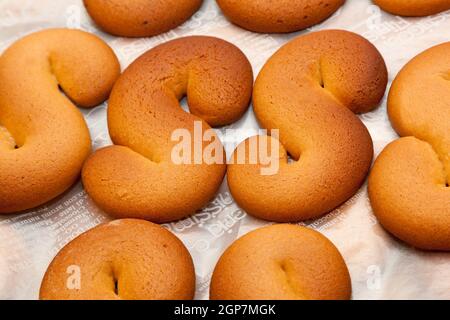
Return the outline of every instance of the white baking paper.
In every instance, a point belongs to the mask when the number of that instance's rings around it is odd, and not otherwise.
[[[98,30],[88,16],[80,0],[0,0],[0,53],[21,36],[46,28],[57,27],[77,28],[97,34],[113,48],[124,68],[145,51],[165,41],[184,36],[198,34],[220,37],[235,44],[245,52],[252,64],[256,75],[267,59],[282,45],[295,36],[314,30],[329,29],[345,29],[361,34],[374,43],[384,56],[389,69],[390,81],[407,61],[420,52],[434,45],[450,40],[450,12],[423,18],[401,18],[383,12],[369,0],[347,0],[346,4],[327,21],[306,31],[283,35],[256,34],[230,24],[220,12],[214,0],[206,0],[201,9],[185,24],[163,35],[151,38],[129,39],[110,36]],[[351,273],[353,288],[353,299],[450,299],[450,254],[418,251],[394,239],[381,228],[371,210],[366,184],[351,200],[321,219],[304,223],[328,236],[343,254]],[[0,299],[37,299],[41,280],[48,265],[59,249],[79,234],[110,218],[96,207],[84,192],[80,181],[61,197],[42,207],[23,214],[0,217]],[[185,243],[194,258],[197,278],[197,299],[207,299],[211,273],[222,252],[239,236],[269,223],[248,216],[233,202],[225,180],[216,198],[207,208],[189,218],[165,225]],[[378,109],[361,116],[373,138],[377,155],[396,135],[386,117],[386,97]],[[106,103],[92,110],[82,110],[89,125],[95,148],[110,144],[106,120]],[[243,119],[226,128],[243,129],[259,129],[250,108]],[[227,136],[224,142],[228,155],[238,143],[254,132],[244,130],[235,136]]]

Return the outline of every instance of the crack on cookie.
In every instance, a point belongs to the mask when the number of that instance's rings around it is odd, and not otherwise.
[[[446,72],[441,72],[440,75],[440,77],[447,81],[450,81],[450,71],[444,71]]]
[[[294,293],[296,295],[303,298],[304,294],[300,287],[292,281],[291,273],[293,268],[292,267],[290,261],[286,260],[284,260],[279,263],[279,266],[284,276],[288,286]]]

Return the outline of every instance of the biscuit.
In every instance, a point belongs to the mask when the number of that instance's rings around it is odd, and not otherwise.
[[[210,298],[214,300],[340,300],[351,299],[351,282],[349,273],[345,262],[338,250],[326,237],[311,229],[294,225],[274,225],[256,230],[245,235],[233,243],[220,258],[213,273],[210,289]]]
[[[84,4],[90,16],[100,28],[106,32],[117,36],[132,37],[145,37],[154,36],[168,31],[177,27],[189,19],[201,6],[203,0],[134,0],[130,1],[116,0],[84,0]]]
[[[345,0],[280,0],[276,1],[266,0],[216,0],[225,16],[233,23],[248,30],[263,33],[285,33],[302,30],[326,20],[344,4]]]
[[[263,128],[279,130],[278,137],[252,137],[239,145],[232,157],[233,161],[228,167],[228,182],[232,195],[241,208],[251,215],[263,219],[280,222],[291,222],[316,218],[334,209],[354,195],[363,183],[371,165],[373,154],[372,140],[365,126],[355,114],[369,111],[377,105],[384,94],[387,82],[387,71],[383,58],[374,46],[361,36],[347,31],[329,30],[303,35],[286,44],[268,60],[256,80],[253,96],[253,106],[256,117]],[[260,161],[253,162],[251,150],[247,145],[258,145],[257,155],[263,154],[261,150],[273,143],[273,149],[269,152],[279,164],[278,171],[269,174],[263,173],[264,163]],[[241,154],[245,154],[245,161],[235,161]],[[288,154],[294,161],[288,162]]]
[[[417,248],[429,250],[450,250],[450,190],[448,186],[450,181],[450,114],[449,110],[450,98],[450,42],[431,48],[420,54],[407,63],[394,80],[390,90],[388,101],[388,113],[392,125],[401,138],[391,143],[384,149],[376,160],[369,179],[369,194],[374,213],[384,228],[401,240]]]
[[[112,91],[108,111],[108,125],[111,138],[115,145],[97,151],[86,161],[82,175],[85,190],[103,210],[115,217],[126,218],[140,218],[160,223],[180,219],[194,213],[214,197],[223,180],[226,169],[226,160],[221,142],[210,126],[219,126],[235,122],[247,110],[251,95],[253,80],[251,65],[243,53],[232,44],[216,38],[197,36],[177,39],[153,48],[130,65],[117,82]],[[186,134],[198,143],[198,147],[192,147],[184,162],[178,163],[174,159],[174,151],[180,143],[173,135],[179,132]],[[216,159],[210,163],[204,156],[211,145],[216,146]],[[186,95],[191,114],[186,112],[180,107],[179,100]],[[202,139],[201,134],[210,133],[209,141]],[[200,141],[197,140],[197,133],[200,129]]]
[[[180,300],[193,299],[195,291],[195,273],[192,259],[188,251],[181,241],[167,230],[162,227],[146,221],[129,219],[115,221],[95,227],[74,239],[61,250],[49,265],[41,284],[40,293],[40,300]]]
[[[100,38],[85,32],[66,29],[50,29],[31,34],[19,40],[6,50],[0,58],[0,126],[3,127],[0,134],[0,213],[12,213],[36,207],[58,196],[70,187],[79,177],[83,163],[91,151],[91,141],[87,126],[82,115],[74,104],[83,107],[92,107],[106,100],[111,89],[120,72],[119,62],[111,49]]]
[[[373,0],[380,8],[392,14],[403,16],[418,17],[431,15],[436,14],[440,12],[445,11],[450,9],[450,0]]]

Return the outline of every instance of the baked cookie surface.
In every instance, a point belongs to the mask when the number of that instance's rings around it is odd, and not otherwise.
[[[0,56],[0,213],[12,213],[36,207],[53,199],[68,189],[79,177],[83,163],[91,151],[91,141],[88,129],[81,112],[76,108],[75,104],[81,107],[93,107],[107,99],[114,83],[120,74],[119,62],[110,47],[99,38],[86,32],[66,29],[49,29],[31,34],[17,41]]]
[[[84,4],[89,14],[99,27],[110,34],[127,37],[145,37],[157,35],[168,31],[180,25],[190,18],[201,6],[203,0],[133,0],[129,1],[117,0],[84,0]]]
[[[270,221],[291,222],[316,218],[334,209],[355,194],[367,176],[373,157],[372,140],[365,126],[355,114],[368,111],[377,106],[384,94],[387,82],[387,71],[383,58],[372,44],[357,34],[338,30],[328,30],[303,35],[286,44],[267,61],[257,78],[253,94],[253,106],[256,117],[263,128],[278,131],[269,136],[251,137],[240,144],[232,156],[233,162],[228,167],[227,177],[231,193],[240,207],[253,216]],[[273,172],[262,172],[267,166],[262,160],[253,161],[255,154],[259,156],[267,154],[274,168]],[[244,154],[245,161],[235,161]],[[256,152],[249,147],[255,145],[259,148]],[[289,162],[289,156],[294,160]]]
[[[210,298],[214,300],[330,300],[351,299],[351,282],[349,273],[344,260],[334,245],[325,237],[314,230],[294,225],[273,225],[268,227],[261,228],[247,234],[236,241],[226,250],[217,263],[212,277],[210,291]]]
[[[416,17],[432,15],[440,12],[445,11],[450,9],[450,0],[374,0],[374,3],[381,7],[384,10],[395,15]]]
[[[450,43],[445,43],[429,49],[420,54],[407,63],[394,80],[388,97],[388,111],[392,126],[401,137],[387,146],[376,160],[369,179],[369,195],[374,212],[381,224],[396,237],[417,248],[432,250],[450,250],[450,174]]]
[[[53,260],[49,266],[42,281],[40,292],[40,299],[45,300],[175,300],[193,299],[195,291],[195,274],[192,259],[187,249],[178,238],[162,227],[146,221],[129,219],[123,219],[110,222],[96,227],[84,233],[73,240],[62,249]]]
[[[235,24],[251,31],[266,33],[284,33],[302,30],[319,23],[328,18],[344,4],[345,0],[281,0],[277,1],[265,0],[216,0],[225,16]]]
[[[251,95],[253,80],[251,65],[243,53],[235,46],[219,38],[197,36],[177,39],[155,47],[140,57],[127,68],[114,87],[109,101],[108,114],[108,125],[111,138],[115,145],[98,150],[87,160],[83,169],[83,182],[87,192],[104,211],[118,218],[140,218],[160,223],[180,219],[194,213],[208,203],[215,195],[223,180],[226,169],[226,161],[223,147],[217,135],[211,128],[232,123],[241,117],[248,107]],[[179,101],[186,95],[190,113],[183,111]],[[177,149],[187,143],[187,150]]]

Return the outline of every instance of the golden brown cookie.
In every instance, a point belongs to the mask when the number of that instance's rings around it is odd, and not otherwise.
[[[240,144],[232,157],[233,161],[228,167],[228,183],[232,194],[239,205],[248,213],[259,218],[281,222],[290,222],[316,218],[334,209],[355,194],[365,179],[371,164],[373,153],[372,140],[365,126],[354,113],[366,112],[375,107],[383,96],[387,82],[387,72],[383,58],[374,46],[361,36],[347,31],[327,30],[300,36],[284,46],[269,59],[256,80],[253,97],[255,115],[264,129],[279,129],[279,138],[253,137]],[[265,147],[268,141],[274,143],[269,155],[279,154],[279,169],[269,174],[262,171],[265,166],[261,161],[252,162],[251,145],[256,139],[261,141],[257,155],[263,154],[261,146]],[[245,161],[236,160],[241,154],[245,154]],[[288,163],[288,154],[296,161]]]
[[[134,0],[130,1],[116,0],[84,0],[84,4],[89,14],[98,26],[106,32],[117,36],[134,37],[145,37],[157,35],[168,31],[180,25],[190,18],[201,6],[203,0]]]
[[[83,182],[88,193],[101,208],[115,217],[131,217],[145,219],[160,223],[179,219],[189,215],[206,205],[214,196],[221,184],[226,170],[226,162],[222,144],[210,126],[218,126],[232,123],[241,117],[248,107],[252,89],[253,77],[250,63],[239,49],[226,41],[210,37],[187,37],[171,41],[151,49],[130,65],[114,86],[109,102],[108,119],[109,132],[115,145],[95,152],[88,160],[83,169]],[[181,130],[200,145],[192,147],[182,163],[173,160],[181,141],[172,137]],[[185,112],[180,106],[179,100],[186,95],[191,113]],[[208,158],[210,146],[215,146],[215,159]],[[212,134],[206,139],[201,139],[207,133]]]
[[[69,243],[58,253],[49,266],[42,281],[40,292],[40,300],[113,300],[117,299],[132,300],[164,300],[193,299],[195,291],[195,275],[193,261],[187,249],[179,239],[163,227],[142,220],[124,219],[101,225],[82,234]]]
[[[375,214],[384,228],[403,241],[418,248],[432,250],[450,250],[450,111],[450,43],[445,43],[427,50],[410,61],[397,76],[391,88],[388,101],[388,112],[393,127],[402,138],[388,145],[382,152],[376,161],[369,179],[369,193],[372,206]]]
[[[376,5],[380,6],[384,10],[395,15],[416,17],[425,16],[436,14],[440,12],[445,11],[450,9],[450,0],[373,0]]]
[[[280,0],[276,1],[268,0],[216,0],[225,16],[232,22],[239,26],[252,31],[264,33],[286,33],[305,29],[313,25],[320,23],[328,18],[344,4],[345,0]]]
[[[99,104],[107,98],[114,83],[120,72],[119,62],[111,49],[101,40],[95,36],[85,32],[66,29],[50,29],[29,35],[19,40],[6,50],[0,58],[0,127],[3,127],[0,134],[0,213],[10,213],[24,210],[38,206],[58,196],[71,186],[78,178],[84,161],[90,153],[91,143],[88,129],[82,115],[74,104],[83,107],[91,107]]]
[[[314,230],[294,225],[282,224],[261,228],[245,235],[233,243],[220,258],[216,266],[212,277],[210,289],[210,298],[215,300],[338,300],[351,299],[351,280],[345,261],[337,249],[325,236]]]

